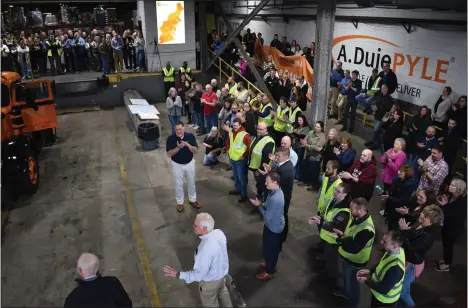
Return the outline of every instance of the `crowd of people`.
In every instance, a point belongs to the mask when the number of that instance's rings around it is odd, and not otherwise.
[[[95,29],[88,33],[82,30],[75,31],[71,30],[58,30],[49,34],[44,31],[26,34],[23,30],[17,36],[11,33],[2,34],[2,50],[1,54],[2,70],[16,71],[25,79],[33,78],[50,75],[88,71],[96,71],[105,73],[140,72],[145,70],[145,41],[140,30],[125,30],[122,35],[113,30],[109,34]]]
[[[230,77],[223,87],[216,78],[204,86],[179,70],[179,80],[169,89],[166,103],[172,131],[166,142],[167,155],[171,160],[178,213],[185,211],[184,186],[186,182],[190,206],[198,210],[203,206],[197,200],[194,156],[201,148],[205,150],[203,165],[211,167],[217,164],[223,155],[228,158],[234,184],[227,194],[238,196],[238,203],[248,203],[258,208],[263,218],[263,259],[257,279],[268,280],[274,277],[279,255],[287,241],[289,222],[288,212],[295,187],[304,187],[317,193],[317,212],[306,221],[318,228],[320,240],[317,246],[317,259],[324,262],[324,273],[335,286],[332,294],[345,299],[349,307],[357,307],[360,302],[360,287],[369,288],[372,295],[371,307],[386,307],[401,305],[414,307],[410,286],[422,273],[427,255],[440,228],[443,247],[442,258],[433,263],[435,271],[446,272],[452,268],[454,243],[464,233],[466,214],[466,181],[450,175],[450,169],[454,162],[453,150],[466,134],[466,98],[462,96],[455,105],[450,97],[451,89],[447,86],[435,105],[433,116],[430,108],[424,105],[408,126],[409,138],[403,138],[402,111],[391,95],[397,87],[397,77],[385,63],[380,74],[376,68],[366,88],[358,79],[359,71],[344,71],[339,61],[330,76],[329,115],[343,125],[341,131],[353,132],[357,104],[361,104],[374,118],[373,137],[357,158],[350,136],[340,136],[335,126],[325,132],[323,120],[309,124],[303,113],[310,102],[299,101],[305,85],[300,78],[286,92],[281,86],[274,64],[266,62],[268,85],[278,97],[276,111],[268,97],[253,87],[248,91],[243,81]],[[214,228],[214,219],[208,213],[199,213],[193,224],[194,233],[201,238],[192,271],[182,271],[168,265],[163,269],[166,276],[183,280],[187,283],[198,282],[203,307],[219,306],[232,307],[225,285],[225,277],[229,271],[227,239],[222,231]],[[389,230],[381,237],[382,255],[376,264],[367,269],[376,238],[375,219],[369,212],[369,201],[377,193],[382,205],[381,213]],[[203,138],[202,146],[181,120],[185,115],[189,125]],[[255,195],[249,195],[248,187],[249,171],[254,177],[256,190]],[[272,41],[288,51],[290,47],[276,38]],[[93,270],[89,279],[82,275],[84,281],[95,279],[97,272]],[[383,188],[376,185],[379,168]],[[251,42],[253,34],[248,31],[246,49]],[[434,125],[444,130],[437,135]],[[220,36],[214,33],[215,47]],[[261,35],[257,34],[256,40],[263,42]]]

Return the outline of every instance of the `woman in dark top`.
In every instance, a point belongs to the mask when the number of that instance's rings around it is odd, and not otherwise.
[[[425,207],[432,204],[437,204],[437,196],[433,189],[424,189],[419,191],[416,195],[411,197],[406,205],[395,209],[395,211],[399,214],[396,218],[398,222],[400,218],[404,218],[411,225],[417,221],[420,214]]]
[[[411,295],[410,291],[411,283],[423,272],[425,257],[432,246],[435,238],[434,233],[435,225],[440,223],[442,215],[442,211],[440,207],[436,205],[429,205],[422,211],[418,219],[418,224],[413,227],[409,226],[404,219],[401,219],[399,226],[402,232],[405,236],[405,240],[402,246],[405,252],[406,268],[402,289],[399,301],[408,307],[416,307]]]
[[[339,149],[341,144],[339,140],[338,133],[336,129],[335,128],[331,128],[328,133],[327,141],[322,150],[323,156],[322,172],[325,172],[326,166],[329,160],[337,160],[336,154],[335,153],[335,149]]]
[[[406,148],[408,154],[411,154],[415,151],[416,143],[420,138],[425,136],[425,131],[432,123],[431,113],[430,108],[424,105],[420,109],[418,114],[413,117],[409,124],[407,128],[409,134],[408,135],[407,150]]]
[[[436,262],[435,271],[450,271],[453,259],[453,251],[455,242],[464,232],[465,234],[464,228],[467,211],[466,184],[462,179],[453,179],[449,187],[447,194],[441,195],[438,201],[443,210],[442,231],[443,255],[444,259]]]
[[[398,222],[401,217],[396,211],[397,208],[400,208],[408,204],[412,194],[416,188],[415,182],[413,178],[413,173],[411,165],[401,165],[398,171],[398,176],[394,178],[389,191],[384,193],[381,197],[381,201],[385,201],[385,205],[386,221],[388,226],[388,230],[398,230],[399,227]]]
[[[300,87],[295,86],[293,87],[292,87],[290,100],[296,100],[297,102],[297,106],[299,106],[300,107],[302,111],[306,111],[307,106],[307,102],[306,98],[302,92]]]
[[[401,137],[402,133],[402,118],[403,114],[401,110],[395,110],[393,113],[393,117],[389,118],[383,125],[384,132],[383,135],[383,144],[385,152],[391,148],[393,148],[394,143],[396,139]]]
[[[355,159],[356,154],[356,150],[352,147],[351,137],[345,136],[341,138],[341,143],[340,148],[336,149],[334,149],[334,152],[338,161],[340,165],[339,172],[343,171],[347,171],[353,164]]]
[[[247,132],[252,137],[256,137],[257,135],[255,114],[251,107],[249,103],[244,103],[243,110],[245,114],[245,121],[243,124],[244,127]]]

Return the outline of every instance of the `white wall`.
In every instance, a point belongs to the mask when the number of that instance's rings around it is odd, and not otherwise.
[[[359,22],[357,30],[351,22],[339,21],[335,23],[334,36],[335,40],[341,37],[351,35],[369,36],[384,40],[390,43],[362,38],[348,39],[336,44],[332,50],[333,58],[337,59],[341,49],[344,45],[347,57],[343,65],[344,69],[359,70],[364,81],[370,76],[373,67],[381,68],[381,62],[373,66],[366,66],[365,61],[361,63],[355,63],[354,58],[358,47],[369,54],[371,60],[371,53],[380,54],[380,59],[387,54],[392,63],[396,60],[402,60],[402,54],[405,60],[403,64],[396,67],[396,71],[399,87],[393,96],[398,99],[418,105],[424,105],[433,106],[445,85],[452,86],[454,99],[467,93],[467,31],[457,31],[452,27],[445,27],[434,25],[430,28],[412,26],[412,32],[408,33],[401,24],[380,24]],[[284,23],[282,18],[268,18],[268,24],[261,19],[252,20],[245,29],[249,28],[254,32],[262,32],[265,44],[269,44],[276,32],[281,36],[286,35],[289,42],[295,39],[302,47],[307,46],[315,39],[316,24],[314,20],[290,20],[288,24]],[[409,59],[416,61],[411,74]],[[439,78],[435,77],[439,63]],[[237,23],[241,23],[242,19],[236,19]]]
[[[164,67],[167,61],[170,61],[172,66],[177,69],[182,65],[184,61],[188,61],[189,66],[193,69],[196,67],[195,39],[195,0],[184,0],[185,12],[185,44],[163,45],[158,46],[159,52],[159,56],[154,54],[154,45],[149,44],[157,37],[156,0],[139,0],[137,3],[137,8],[138,14],[142,21],[143,34],[146,41],[146,49],[148,72],[161,71],[161,62]]]

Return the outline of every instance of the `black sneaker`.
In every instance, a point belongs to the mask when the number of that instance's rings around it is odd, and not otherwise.
[[[369,146],[373,144],[373,141],[369,141],[365,143],[365,146]]]
[[[239,197],[238,202],[239,203],[244,203],[248,201],[250,199],[247,197],[241,197],[243,196]]]
[[[240,195],[240,192],[238,192],[234,190],[230,190],[229,193],[229,195]]]

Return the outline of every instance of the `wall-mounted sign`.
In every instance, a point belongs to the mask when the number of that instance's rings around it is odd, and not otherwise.
[[[160,44],[185,44],[185,22],[184,1],[156,1],[156,7],[158,42]]]

